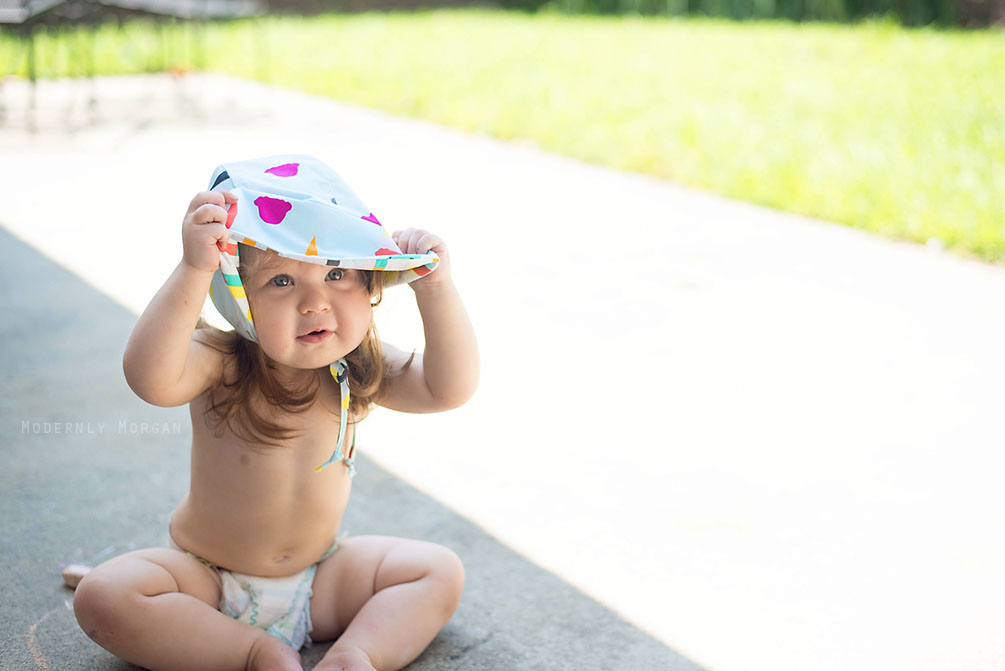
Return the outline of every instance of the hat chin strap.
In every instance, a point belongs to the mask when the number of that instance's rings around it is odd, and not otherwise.
[[[335,450],[326,462],[314,469],[319,472],[327,466],[337,461],[343,461],[347,467],[350,478],[354,477],[356,472],[355,464],[352,456],[355,439],[355,433],[349,456],[343,457],[342,448],[347,427],[347,423],[350,394],[348,379],[348,368],[345,358],[341,358],[329,366],[330,373],[340,386],[341,403],[339,431]]]

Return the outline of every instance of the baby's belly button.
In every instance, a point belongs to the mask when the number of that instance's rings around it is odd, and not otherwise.
[[[273,547],[271,553],[266,555],[271,563],[275,565],[283,565],[295,560],[300,561],[305,553],[304,547],[289,547],[277,548]]]

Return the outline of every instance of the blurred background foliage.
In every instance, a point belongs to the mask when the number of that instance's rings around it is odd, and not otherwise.
[[[736,19],[771,18],[799,21],[846,21],[877,17],[886,17],[904,25],[917,26],[932,24],[947,25],[988,25],[994,10],[994,2],[967,3],[956,0],[504,0],[503,5],[533,11],[547,6],[571,13],[597,13],[601,14],[634,13],[645,15],[701,16]]]
[[[739,20],[756,18],[801,21],[857,21],[862,19],[882,17],[907,26],[920,26],[932,24],[977,27],[1005,21],[1005,0],[497,0],[492,6],[525,11],[555,10],[576,14],[623,14],[719,17]],[[359,11],[369,9],[394,9],[439,6],[485,4],[461,0],[269,0],[270,10],[279,12]]]
[[[903,28],[893,17],[847,23],[755,19],[743,21],[698,17],[571,15],[553,6],[535,12],[473,9],[284,15],[193,24],[133,20],[86,30],[66,27],[36,33],[36,65],[41,76],[73,76],[209,69],[510,140],[518,140],[577,159],[648,174],[766,206],[841,223],[895,238],[932,243],[994,262],[1005,260],[1005,34],[999,29]],[[10,32],[0,34],[0,73],[26,74],[23,42]]]

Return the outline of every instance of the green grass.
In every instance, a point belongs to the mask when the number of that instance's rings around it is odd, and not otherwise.
[[[993,31],[908,30],[888,23],[842,25],[771,22],[736,23],[718,20],[531,15],[485,10],[279,18],[207,26],[206,62],[215,70],[248,78],[262,75],[260,54],[267,53],[271,81],[284,86],[505,138],[529,138],[548,151],[662,177],[745,200],[839,222],[893,237],[924,241],[936,237],[956,251],[994,261],[1005,260],[1005,34]],[[186,61],[184,34],[171,34],[172,56],[157,50],[152,28],[132,26],[125,42],[110,27],[100,34],[99,72],[107,73],[159,69]],[[58,71],[54,40],[41,47],[41,67]],[[12,42],[0,40],[0,64],[11,53]]]

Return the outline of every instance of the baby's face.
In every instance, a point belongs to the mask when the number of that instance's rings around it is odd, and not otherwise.
[[[259,343],[266,355],[281,366],[302,370],[315,369],[328,365],[349,353],[362,342],[370,326],[372,308],[362,271],[336,268],[296,261],[270,255],[244,283]]]

